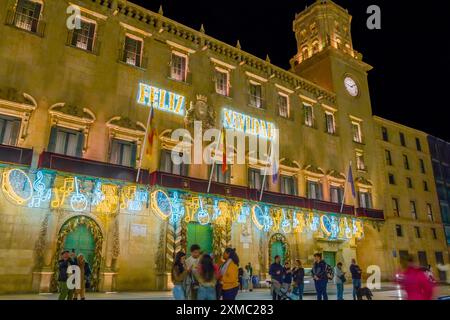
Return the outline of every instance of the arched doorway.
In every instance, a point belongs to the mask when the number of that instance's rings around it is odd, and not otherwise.
[[[273,235],[270,239],[269,246],[269,254],[270,260],[269,265],[274,262],[274,259],[277,255],[281,257],[281,262],[283,265],[285,261],[289,261],[290,263],[290,254],[289,245],[285,236],[281,234],[278,233]]]
[[[102,250],[103,236],[100,228],[94,220],[85,216],[78,216],[68,220],[61,228],[58,235],[55,257],[53,285],[52,286],[53,290],[57,290],[58,266],[58,262],[60,258],[60,253],[65,250],[73,251],[71,250],[74,249],[77,255],[81,253],[83,254],[90,265],[92,271],[91,284],[91,288],[94,292],[98,290],[99,278],[99,274],[102,256],[101,257]]]

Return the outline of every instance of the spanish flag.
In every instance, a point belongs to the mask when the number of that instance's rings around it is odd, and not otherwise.
[[[152,153],[153,148],[154,138],[155,137],[157,133],[156,128],[155,128],[153,123],[154,115],[154,109],[152,105],[151,110],[148,132],[147,138],[148,140],[147,142],[148,144],[146,152],[148,157],[150,157]]]
[[[224,174],[228,170],[227,163],[227,155],[226,136],[226,131],[224,127],[223,126],[221,135],[222,137],[221,141],[222,145],[222,173]]]

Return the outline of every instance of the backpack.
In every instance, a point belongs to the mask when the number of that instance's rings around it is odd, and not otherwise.
[[[330,265],[326,264],[326,273],[329,280],[333,280],[334,278],[334,271],[332,267]]]

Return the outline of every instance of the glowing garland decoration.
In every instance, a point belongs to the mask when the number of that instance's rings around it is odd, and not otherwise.
[[[137,101],[139,104],[155,108],[161,110],[166,111],[182,116],[185,114],[185,97],[175,93],[162,89],[157,88],[146,84],[140,83],[139,86],[139,91]]]
[[[172,214],[171,202],[169,197],[164,191],[160,190],[155,190],[151,195],[151,207],[153,211],[157,213],[160,218],[164,220],[167,220]]]
[[[170,223],[179,223],[184,216],[187,223],[197,220],[202,225],[213,223],[222,224],[228,221],[245,224],[250,216],[256,228],[264,232],[282,232],[286,234],[294,233],[313,232],[316,237],[322,237],[331,240],[361,239],[364,235],[364,227],[363,220],[358,218],[310,211],[306,213],[298,210],[267,205],[253,204],[239,200],[229,200],[212,196],[208,197],[198,195],[181,198],[180,191],[174,190],[170,192],[158,189],[150,193],[144,188],[134,185],[124,186],[120,192],[120,185],[103,183],[100,179],[83,181],[76,177],[64,177],[60,186],[53,188],[47,187],[45,180],[45,174],[41,171],[37,171],[33,182],[25,171],[16,168],[3,171],[1,187],[5,195],[20,205],[25,205],[31,208],[41,208],[46,201],[53,208],[62,208],[66,201],[73,212],[85,212],[90,205],[92,212],[114,212],[119,208],[133,212],[144,210],[144,203],[150,204],[152,211],[164,220],[170,219]]]
[[[208,211],[204,209],[203,204],[202,198],[200,196],[199,198],[199,209],[197,213],[197,217],[198,221],[201,225],[206,225],[210,223],[210,216]]]
[[[32,198],[33,192],[33,184],[28,176],[23,170],[19,169],[12,169],[4,172],[2,182],[2,188],[3,192],[9,196],[13,200],[18,204],[21,205],[27,202]]]

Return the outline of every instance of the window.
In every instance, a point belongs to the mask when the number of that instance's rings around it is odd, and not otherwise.
[[[325,112],[326,128],[326,132],[329,134],[335,134],[336,130],[335,128],[335,124],[334,115],[333,114],[329,112]]]
[[[230,184],[231,178],[231,169],[229,164],[226,172],[224,173],[222,170],[222,164],[218,164],[216,163],[214,168],[215,168],[213,175],[213,181],[220,183]]]
[[[397,198],[392,198],[392,204],[394,216],[399,217],[400,215],[399,207],[399,203]]]
[[[0,144],[14,146],[16,146],[20,130],[21,124],[21,119],[14,118],[5,116],[1,116],[0,119]]]
[[[418,151],[422,151],[420,139],[419,138],[415,138],[416,144],[416,148]]]
[[[72,37],[72,43],[71,41],[72,46],[88,51],[93,52],[96,32],[96,23],[81,19],[81,29],[74,29]]]
[[[163,150],[161,153],[160,167],[160,171],[176,175],[187,176],[188,176],[188,165],[183,163],[179,164],[177,164],[173,163],[172,158],[172,151],[167,150]]]
[[[357,143],[362,143],[362,139],[361,128],[360,123],[354,122],[352,122],[352,129],[353,141]]]
[[[423,159],[419,159],[419,164],[421,173],[424,174],[426,173],[424,160]]]
[[[19,28],[25,30],[35,33],[37,30],[40,16],[42,8],[42,4],[38,2],[29,0],[18,0],[17,6],[14,18],[14,25]]]
[[[408,157],[407,155],[403,155],[404,168],[407,170],[410,170],[409,161]]]
[[[434,218],[433,214],[432,205],[428,203],[427,204],[427,214],[429,221],[434,222]]]
[[[390,186],[391,185],[395,185],[395,178],[393,174],[388,174],[388,178]]]
[[[429,265],[426,252],[424,251],[418,251],[418,258],[419,266],[421,267],[428,268]],[[420,230],[419,233],[419,237],[417,238],[420,238]]]
[[[366,168],[364,160],[364,156],[363,152],[356,152],[356,158],[357,170],[362,171],[366,171]]]
[[[418,219],[416,209],[416,205],[415,201],[410,201],[410,206],[411,214],[413,219],[416,220]]]
[[[419,238],[420,240],[421,236],[420,228],[416,226],[414,226],[414,229],[416,238]]]
[[[436,240],[438,239],[437,234],[437,232],[435,228],[431,228],[431,231],[433,239]]]
[[[307,60],[309,57],[309,51],[307,47],[304,47],[302,50],[302,56],[303,60]]]
[[[400,140],[400,144],[404,147],[406,147],[406,143],[405,136],[404,134],[400,132],[399,134]]]
[[[412,189],[413,189],[413,185],[412,178],[408,177],[407,176],[406,181],[407,188]]]
[[[387,165],[391,166],[393,165],[391,153],[389,150],[385,150],[385,154],[386,162]]]
[[[307,183],[307,190],[308,198],[310,199],[323,200],[323,198],[322,185],[318,182],[308,180]]]
[[[136,161],[136,144],[126,141],[115,139],[111,140],[111,146],[110,163],[111,163],[128,167],[135,167]]]
[[[172,52],[171,63],[171,73],[170,77],[175,80],[179,81],[186,82],[187,78],[187,56],[184,54],[176,52]]]
[[[124,51],[123,55],[123,59],[122,61],[130,65],[134,66],[141,67],[142,61],[142,55],[143,43],[142,39],[141,39],[127,35],[125,39]]]
[[[278,93],[277,102],[280,116],[285,118],[289,118],[289,98],[287,95],[280,93]]]
[[[290,176],[281,176],[281,192],[282,194],[293,195],[297,195],[297,181],[294,177]]]
[[[305,125],[309,127],[313,127],[314,125],[313,108],[312,106],[307,104],[303,104],[304,115],[305,119],[304,120]]]
[[[215,83],[216,93],[217,93],[224,96],[229,96],[229,72],[221,69],[216,68],[215,73]]]
[[[343,201],[343,195],[344,191],[342,187],[335,186],[331,186],[330,189],[330,198],[331,202],[341,204]]]
[[[386,127],[382,127],[381,129],[382,133],[382,137],[383,141],[389,142],[388,131]]]
[[[264,186],[264,190],[268,190],[268,179],[266,175],[266,179],[263,178],[265,177],[261,174],[261,169],[256,169],[250,168],[248,171],[248,180],[249,188],[260,190],[262,186],[263,180],[266,180],[265,181]]]
[[[424,191],[428,192],[429,190],[429,189],[427,181],[423,181]]]
[[[403,237],[403,233],[402,226],[400,225],[396,225],[396,233],[397,237]]]
[[[51,130],[50,140],[48,149],[50,152],[76,157],[82,157],[83,144],[84,140],[84,136],[82,132],[72,130],[54,126]]]
[[[257,108],[261,108],[263,107],[262,102],[262,88],[261,84],[250,82],[250,105]]]
[[[363,192],[359,192],[359,206],[360,208],[364,208],[371,209],[372,207],[372,197],[370,192],[365,191]]]

